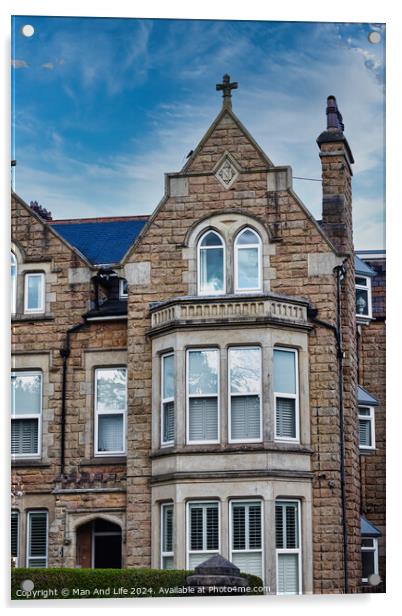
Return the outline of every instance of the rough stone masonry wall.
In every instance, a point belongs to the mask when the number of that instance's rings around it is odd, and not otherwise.
[[[335,322],[335,281],[331,271],[320,276],[309,276],[308,254],[319,253],[334,255],[318,230],[289,191],[267,193],[267,166],[263,167],[256,153],[251,154],[250,141],[245,148],[245,136],[230,116],[225,116],[199,153],[200,161],[194,160],[190,170],[197,169],[198,175],[188,175],[189,191],[188,196],[170,198],[164,203],[129,258],[129,265],[141,262],[150,262],[150,278],[140,284],[130,284],[129,302],[128,349],[129,381],[129,428],[127,529],[128,535],[128,564],[133,567],[150,565],[151,506],[149,481],[151,472],[149,456],[151,445],[151,345],[145,334],[150,325],[148,303],[187,294],[188,286],[184,283],[187,265],[182,256],[183,243],[188,229],[208,213],[239,211],[244,214],[250,213],[277,231],[276,254],[271,256],[270,266],[277,271],[271,283],[271,291],[308,297],[322,318]],[[340,508],[338,403],[336,353],[333,334],[318,327],[310,336],[310,379],[314,481],[314,592],[342,592],[342,544]],[[247,152],[248,160],[255,159],[257,166],[241,174],[230,190],[225,190],[210,171],[227,149],[242,166],[242,153]]]

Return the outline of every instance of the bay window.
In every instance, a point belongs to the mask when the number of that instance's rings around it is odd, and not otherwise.
[[[223,240],[216,232],[211,230],[203,235],[198,244],[198,293],[201,295],[213,295],[224,294],[226,286],[225,281],[225,248]]]
[[[263,577],[263,549],[262,526],[262,503],[259,501],[231,501],[231,522],[230,526],[231,532],[231,561],[243,572]]]
[[[174,513],[173,504],[170,503],[161,505],[161,569],[173,569],[174,563],[173,534],[173,517]]]
[[[192,443],[219,443],[219,351],[215,349],[205,349],[203,350],[188,350],[187,355],[187,442]]]
[[[273,380],[274,388],[275,416],[275,438],[278,440],[286,440],[297,441],[299,437],[299,424],[298,381],[297,351],[293,349],[281,348],[274,348],[274,376]]]
[[[241,292],[260,291],[262,287],[261,245],[261,241],[259,235],[250,228],[245,228],[237,235],[234,246],[235,282],[235,292]]]
[[[276,555],[277,579],[277,594],[301,594],[301,571],[300,506],[298,501],[277,501],[275,508]]]
[[[24,311],[27,313],[42,313],[45,309],[45,277],[44,273],[27,273],[25,276],[24,305]]]
[[[175,420],[175,380],[174,359],[174,355],[172,353],[161,356],[161,360],[161,442],[162,446],[169,445],[174,443]]]
[[[11,452],[14,457],[36,457],[40,455],[42,403],[42,373],[34,371],[25,372],[13,372],[11,378]]]
[[[187,543],[188,547],[187,561],[189,569],[193,569],[198,565],[213,555],[219,553],[220,545],[219,503],[215,501],[207,502],[194,502],[188,503],[187,530],[188,539]]]
[[[243,442],[260,441],[262,425],[261,418],[261,349],[256,347],[229,348],[229,388],[230,392],[229,409],[229,442]]]
[[[126,450],[126,428],[127,398],[126,385],[127,379],[126,368],[122,367],[116,367],[114,368],[99,368],[95,370],[95,455],[105,455],[124,454]]]
[[[47,511],[28,511],[27,538],[27,546],[26,565],[27,567],[46,568],[48,560],[48,516]]]
[[[358,406],[359,422],[359,445],[360,449],[375,449],[375,430],[374,407]]]

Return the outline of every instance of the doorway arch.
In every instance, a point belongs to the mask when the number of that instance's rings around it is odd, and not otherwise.
[[[76,527],[76,566],[82,568],[122,568],[122,530],[120,525],[100,517],[96,517]]]

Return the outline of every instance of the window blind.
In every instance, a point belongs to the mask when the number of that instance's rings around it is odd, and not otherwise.
[[[12,512],[11,515],[11,556],[16,559],[18,565],[19,545],[19,512]]]
[[[295,399],[276,397],[276,436],[284,438],[296,438],[296,413],[295,409],[296,403]]]
[[[249,396],[231,396],[231,438],[235,440],[258,438],[260,438],[260,399],[258,395],[253,395]]]
[[[208,397],[190,398],[189,403],[189,441],[217,440],[218,436],[218,401],[216,397]]]
[[[371,447],[372,444],[371,439],[371,421],[366,419],[359,419],[359,442],[360,446]]]
[[[232,561],[243,571],[260,576],[262,575],[262,536],[261,513],[261,503],[232,503]]]
[[[38,454],[38,436],[39,426],[38,419],[33,418],[31,419],[12,419],[11,426],[11,453],[14,455],[21,455]]]
[[[282,554],[284,553],[278,555],[278,586],[277,591],[281,594],[297,594],[299,591],[298,576],[299,578],[298,569],[298,554]]]
[[[29,521],[29,539],[27,563],[28,567],[47,567],[47,512],[30,512],[28,517]]]
[[[171,402],[167,402],[163,404],[163,442],[166,443],[174,441],[174,403],[172,400]]]
[[[123,450],[123,414],[101,414],[98,418],[98,451],[113,452],[119,452]]]

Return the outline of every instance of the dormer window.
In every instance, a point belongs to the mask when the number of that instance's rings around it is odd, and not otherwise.
[[[119,278],[119,299],[127,299],[128,297],[128,283],[126,279],[121,278],[120,280]]]
[[[356,314],[358,318],[364,319],[368,319],[372,318],[371,284],[371,278],[364,276],[356,276],[355,280],[356,290]]]
[[[259,235],[250,228],[244,228],[238,235],[235,241],[235,292],[245,292],[260,291],[262,287],[261,248],[261,241]]]
[[[217,232],[210,230],[201,237],[198,246],[198,291],[199,295],[219,295],[225,293],[225,246],[223,240]]]

